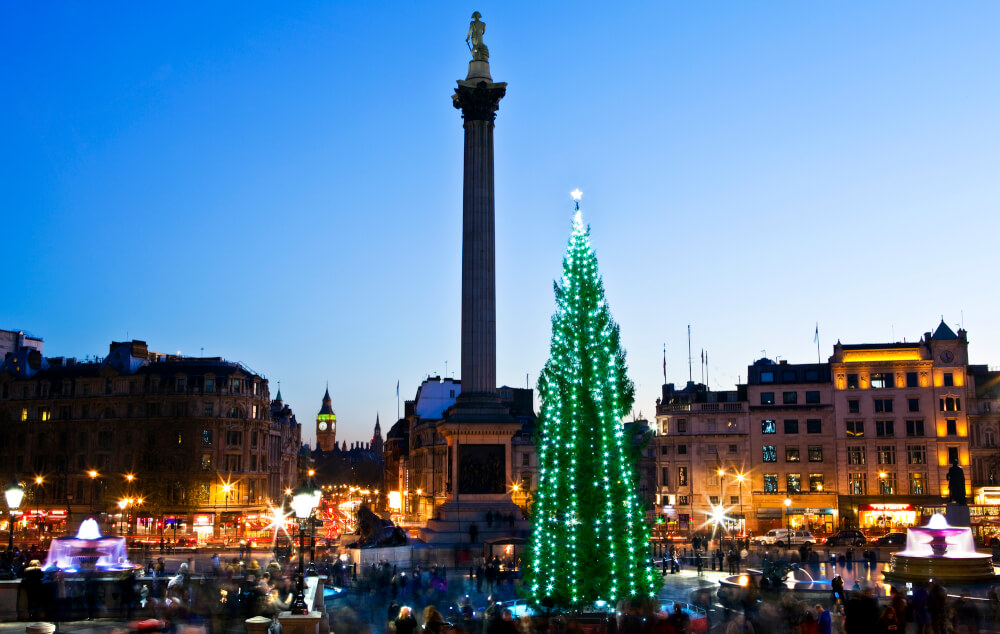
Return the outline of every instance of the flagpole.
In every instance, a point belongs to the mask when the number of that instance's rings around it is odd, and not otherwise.
[[[815,335],[815,339],[817,346],[817,362],[821,364],[821,356],[819,339],[818,332],[818,321],[816,325]]]
[[[397,386],[396,390],[397,400],[397,420],[399,420],[400,416],[400,405],[399,392],[399,388],[400,384],[398,379],[397,381]]]

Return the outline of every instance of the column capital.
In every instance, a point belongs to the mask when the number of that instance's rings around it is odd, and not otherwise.
[[[496,116],[500,100],[505,96],[506,88],[506,83],[492,83],[484,81],[473,82],[460,80],[452,98],[454,107],[461,110],[465,120],[479,120],[492,122]]]

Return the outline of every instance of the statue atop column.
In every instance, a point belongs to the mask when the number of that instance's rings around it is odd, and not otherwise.
[[[949,485],[949,501],[962,506],[967,504],[964,473],[957,460],[954,460],[947,474],[947,478]]]
[[[487,46],[483,42],[483,36],[485,32],[485,23],[480,21],[481,14],[477,11],[472,14],[473,21],[470,24],[466,41],[473,55],[473,60],[478,61],[488,61],[489,53]]]

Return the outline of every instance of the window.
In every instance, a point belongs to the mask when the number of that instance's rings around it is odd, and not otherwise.
[[[256,454],[251,454],[250,459],[250,471],[256,471],[257,469],[257,458],[258,458]]]
[[[822,421],[819,419],[807,419],[806,423],[807,433],[810,434],[818,434],[822,433]]]
[[[98,431],[98,448],[106,450],[111,449],[112,441],[112,433],[109,431]]]
[[[879,474],[879,489],[881,495],[892,495],[896,494],[896,474],[894,473],[883,472]]]
[[[706,448],[706,453],[709,454],[713,454],[713,455],[718,453],[716,445],[707,445]]]
[[[686,495],[679,495],[678,498],[678,504],[681,505],[688,505],[688,496]]]
[[[890,420],[875,420],[876,437],[890,437],[894,436],[894,421]]]
[[[669,455],[669,448],[671,448],[667,445],[662,445],[661,448],[661,455]]]
[[[531,472],[521,472],[521,485],[523,490],[527,491],[531,491],[532,481],[532,476]],[[263,464],[263,458],[262,463],[261,470],[265,470]]]
[[[808,404],[816,404],[821,402],[820,397],[820,391],[806,391],[805,396],[805,402]]]
[[[995,435],[994,430],[988,429],[984,431],[984,446],[988,448],[994,448],[996,443],[995,439]]]
[[[809,492],[822,492],[824,488],[824,475],[820,473],[810,473],[809,476]]]
[[[851,495],[867,495],[867,473],[849,473],[848,484],[848,493]]]
[[[805,379],[808,383],[808,381],[819,381],[819,371],[815,369],[807,369],[805,372]]]
[[[736,495],[730,497],[730,504],[732,505],[736,505],[740,504],[740,499],[738,495]]]
[[[212,417],[214,414],[214,408],[213,404],[203,404],[203,417]]]
[[[147,403],[146,408],[146,413],[147,417],[154,417],[160,415],[160,403]]]
[[[213,442],[213,433],[211,429],[202,429],[202,442],[204,446],[212,446]]]
[[[718,506],[719,504],[719,496],[715,495],[710,495],[709,498],[710,504],[714,506]]]
[[[729,444],[728,447],[728,453],[733,454],[739,453],[738,452],[738,445],[734,444]]]
[[[211,454],[207,453],[201,454],[201,471],[212,471],[212,461]]]
[[[896,461],[895,445],[879,445],[877,448],[877,463],[881,465],[894,465]]]
[[[665,487],[669,487],[669,468],[663,467],[661,470],[661,486]]]
[[[60,406],[60,419],[64,420],[68,420],[72,418],[72,407],[68,405]]]
[[[874,399],[874,413],[891,413],[893,410],[893,399]]]
[[[801,475],[796,473],[786,474],[786,491],[790,493],[796,493],[801,492]]]
[[[958,447],[948,447],[948,463],[951,464],[955,463],[959,461],[959,452]]]
[[[823,462],[823,450],[822,446],[808,446],[808,458],[809,462]]]
[[[927,492],[926,485],[926,478],[924,473],[909,473],[909,492],[913,495],[923,495]]]
[[[242,444],[242,431],[226,431],[226,441],[228,446],[237,446]]]
[[[797,392],[793,391],[788,392],[783,392],[783,404],[797,404],[798,400],[797,399]]]
[[[238,378],[231,378],[231,393],[240,393],[242,386],[242,380]]]
[[[678,467],[678,487],[688,486],[688,471],[687,467]]]
[[[48,407],[39,407],[39,419],[42,421],[46,421],[50,420],[51,416],[50,411]]]
[[[764,493],[774,493],[778,492],[778,475],[773,473],[764,474],[763,479]]]
[[[762,462],[777,462],[777,458],[776,447],[773,445],[763,445],[762,448]]]
[[[943,380],[944,386],[953,386],[954,382],[953,373],[949,372],[945,372],[947,373],[943,373]]]
[[[870,378],[870,387],[873,389],[885,389],[894,387],[894,374],[887,372],[879,372],[877,373],[871,373]]]
[[[530,456],[528,453],[524,453],[523,455],[522,453],[522,466],[530,466]]]
[[[761,421],[762,429],[762,434],[776,434],[776,420],[766,419]]]
[[[798,427],[798,420],[784,420],[784,434],[797,434],[799,430]]]
[[[919,386],[918,379],[918,372],[906,372],[906,387],[910,388]]]
[[[761,395],[761,401],[760,401],[762,405],[771,405],[775,404],[775,392],[762,392]]]
[[[924,436],[924,420],[906,420],[906,435],[909,437],[915,437]]]
[[[865,446],[848,446],[848,464],[855,465],[862,465],[866,464],[865,451]]]
[[[946,419],[946,434],[950,436],[957,435],[957,420],[953,418],[948,418],[950,419]]]
[[[225,455],[225,467],[226,471],[242,471],[242,455]]]
[[[687,453],[687,445],[683,444],[677,446],[677,453],[680,455],[686,455]]]
[[[177,377],[175,382],[177,392],[184,392],[186,388],[186,379],[183,377]]]
[[[942,411],[961,411],[960,398],[950,397],[939,399],[940,409]]]
[[[686,433],[686,423],[687,423],[686,419],[677,419],[676,432],[679,433]]]
[[[908,408],[908,412],[919,412],[919,398],[907,398]]]
[[[860,401],[857,399],[848,399],[848,409],[849,413],[860,413]]]
[[[205,393],[213,393],[215,390],[215,382],[214,378],[205,378],[204,383],[204,389]]]
[[[855,421],[846,421],[846,435],[849,437],[857,437],[859,438],[864,436],[864,421],[859,420]]]
[[[908,464],[915,465],[921,465],[926,464],[926,451],[924,446],[920,445],[907,445],[907,452]]]
[[[227,417],[230,418],[243,418],[241,409],[238,406],[234,406],[228,410]]]
[[[714,433],[717,431],[716,428],[717,423],[715,419],[709,419],[706,423],[706,431],[710,433]]]
[[[784,370],[782,373],[782,381],[786,383],[791,383],[796,382],[797,377],[796,376],[796,372],[793,370]]]
[[[774,383],[774,376],[773,372],[767,371],[765,372],[761,372],[760,379],[761,383]]]
[[[793,446],[791,447],[785,447],[785,455],[786,453],[785,462],[800,462],[800,454],[798,446]]]
[[[258,444],[258,432],[256,431],[252,431],[251,434],[251,447],[256,448]]]
[[[847,374],[847,389],[858,389],[859,385],[858,374]]]

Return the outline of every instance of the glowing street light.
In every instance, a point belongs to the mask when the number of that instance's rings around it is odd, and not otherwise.
[[[320,500],[315,483],[310,479],[302,483],[294,492],[291,505],[299,525],[300,546],[299,551],[299,572],[297,582],[297,593],[295,601],[291,607],[291,613],[296,614],[309,614],[309,609],[304,600],[304,524],[303,520],[310,518],[317,507]]]
[[[11,482],[5,491],[5,496],[9,512],[9,524],[10,528],[8,548],[8,552],[11,556],[11,561],[12,571],[14,562],[13,553],[14,519],[14,513],[19,507],[23,499],[25,493],[24,489],[20,484],[15,477]]]

